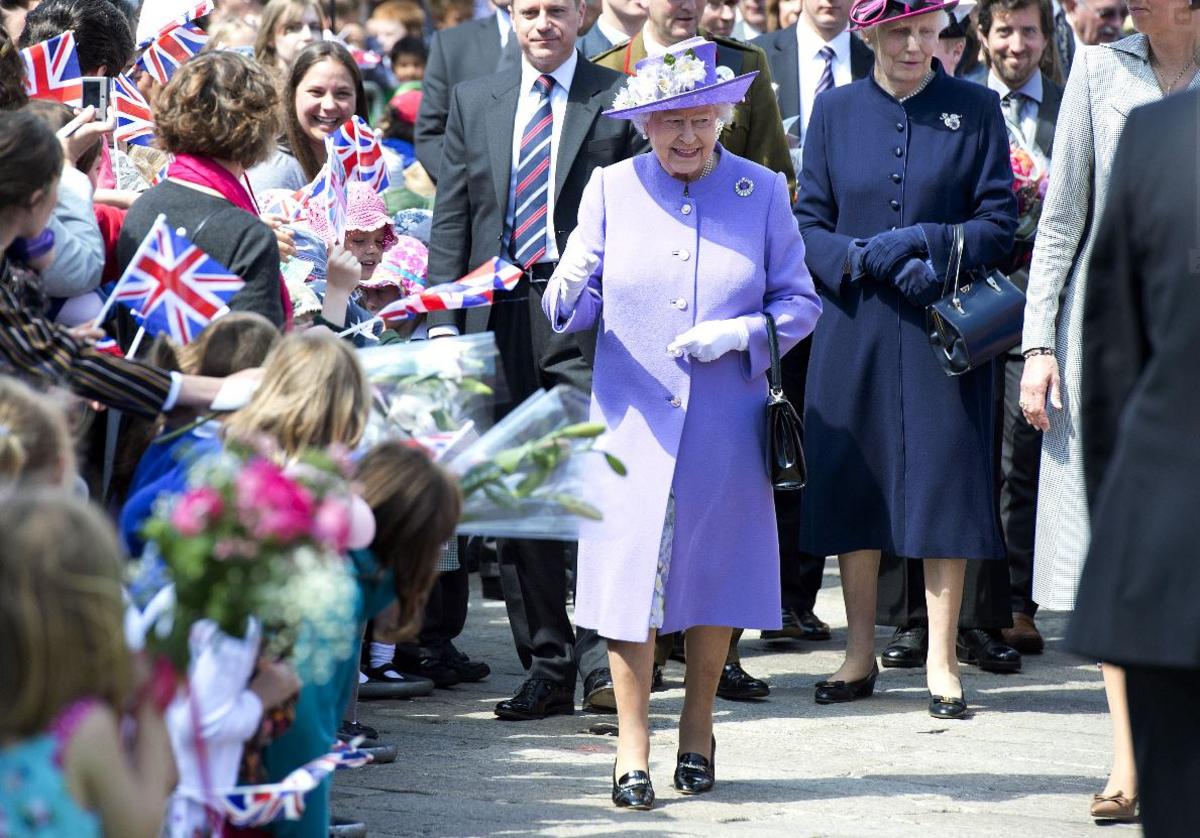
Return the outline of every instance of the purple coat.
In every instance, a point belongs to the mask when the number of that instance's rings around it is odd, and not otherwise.
[[[804,246],[792,214],[785,177],[723,150],[716,168],[684,194],[684,184],[668,175],[651,152],[595,171],[583,195],[574,234],[602,263],[572,312],[549,312],[555,295],[547,293],[542,301],[556,331],[569,332],[599,324],[591,413],[609,429],[600,446],[625,461],[629,475],[596,474],[588,498],[602,510],[605,520],[581,528],[575,613],[576,622],[614,640],[643,641],[647,639],[661,537],[669,492],[676,498],[676,526],[665,596],[663,633],[700,624],[772,629],[780,626],[780,591],[775,510],[765,460],[765,412],[769,358],[764,322],[755,317],[747,352],[731,352],[709,364],[669,355],[666,345],[697,323],[769,312],[776,318],[783,353],[812,331],[822,308],[804,261]]]

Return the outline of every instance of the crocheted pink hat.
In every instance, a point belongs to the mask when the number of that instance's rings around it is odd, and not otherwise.
[[[388,212],[383,198],[368,183],[356,180],[348,183],[346,191],[346,231],[372,232],[386,227],[386,233],[382,248],[386,251],[396,243],[396,237],[392,219]],[[310,205],[307,215],[308,226],[326,242],[332,241],[332,234],[322,212]]]
[[[425,245],[417,239],[406,235],[402,235],[397,238],[395,245],[385,252],[381,261],[370,278],[359,283],[361,288],[379,288],[391,285],[400,289],[402,296],[418,293],[425,288],[427,277],[428,250]]]

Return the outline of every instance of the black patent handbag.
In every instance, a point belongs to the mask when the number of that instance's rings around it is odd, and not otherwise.
[[[1004,275],[997,271],[967,273],[968,283],[960,285],[963,244],[963,230],[961,225],[954,225],[952,245],[942,297],[926,308],[927,332],[934,355],[948,376],[958,376],[984,365],[1017,344],[1021,339],[1025,301],[1025,294]]]
[[[802,445],[803,433],[802,419],[783,391],[780,355],[775,321],[770,314],[764,314],[770,355],[770,366],[768,374],[769,392],[767,407],[767,450],[768,470],[773,488],[777,490],[800,490],[806,485],[807,473]]]

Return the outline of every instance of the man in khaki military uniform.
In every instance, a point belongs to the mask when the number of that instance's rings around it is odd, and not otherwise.
[[[760,48],[735,39],[716,35],[698,29],[704,0],[647,0],[648,16],[642,30],[630,40],[598,54],[592,59],[594,63],[633,75],[638,61],[650,55],[663,54],[669,46],[699,34],[718,45],[717,64],[732,69],[734,76],[758,70],[745,99],[735,106],[732,121],[725,127],[718,141],[730,152],[754,161],[786,176],[791,194],[795,196],[795,176],[766,56]],[[717,693],[720,697],[738,700],[762,698],[769,694],[769,685],[750,675],[741,667],[737,646],[742,630],[735,628]],[[675,642],[676,634],[659,637],[655,658],[655,685],[661,684],[662,668]]]
[[[661,54],[669,46],[699,34],[718,45],[717,62],[737,75],[757,70],[759,74],[752,84],[745,100],[735,106],[733,119],[724,129],[719,139],[722,145],[731,152],[786,175],[791,193],[795,195],[795,176],[782,124],[782,119],[772,84],[769,64],[763,50],[744,42],[698,30],[704,0],[648,0],[648,16],[642,30],[630,40],[595,56],[592,62],[633,75],[638,61],[650,54]]]

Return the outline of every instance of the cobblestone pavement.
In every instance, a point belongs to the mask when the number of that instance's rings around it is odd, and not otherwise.
[[[1086,815],[1091,794],[1102,788],[1109,760],[1110,734],[1101,678],[1095,666],[1062,652],[1065,614],[1038,615],[1049,646],[1044,656],[1027,656],[1021,674],[992,676],[964,666],[964,685],[975,716],[967,720],[939,722],[927,716],[923,670],[884,670],[871,700],[819,708],[812,700],[812,685],[837,667],[844,644],[844,611],[832,561],[816,611],[836,628],[830,643],[765,642],[749,631],[741,644],[745,668],[772,684],[770,699],[751,703],[717,702],[716,737],[720,744],[716,789],[701,798],[682,798],[670,786],[677,743],[675,725],[683,697],[681,664],[667,665],[667,691],[654,694],[651,773],[659,799],[652,813],[616,811],[608,798],[615,739],[589,733],[590,725],[613,717],[579,714],[521,723],[496,721],[491,710],[496,701],[512,695],[524,677],[513,648],[503,603],[482,599],[475,584],[468,626],[458,646],[493,666],[491,678],[412,701],[385,701],[360,704],[360,718],[400,748],[397,762],[337,774],[334,813],[366,821],[371,836],[586,836],[635,834],[676,836],[834,836],[883,838],[915,836],[995,836],[1136,838],[1141,830],[1130,826],[1096,827]]]

